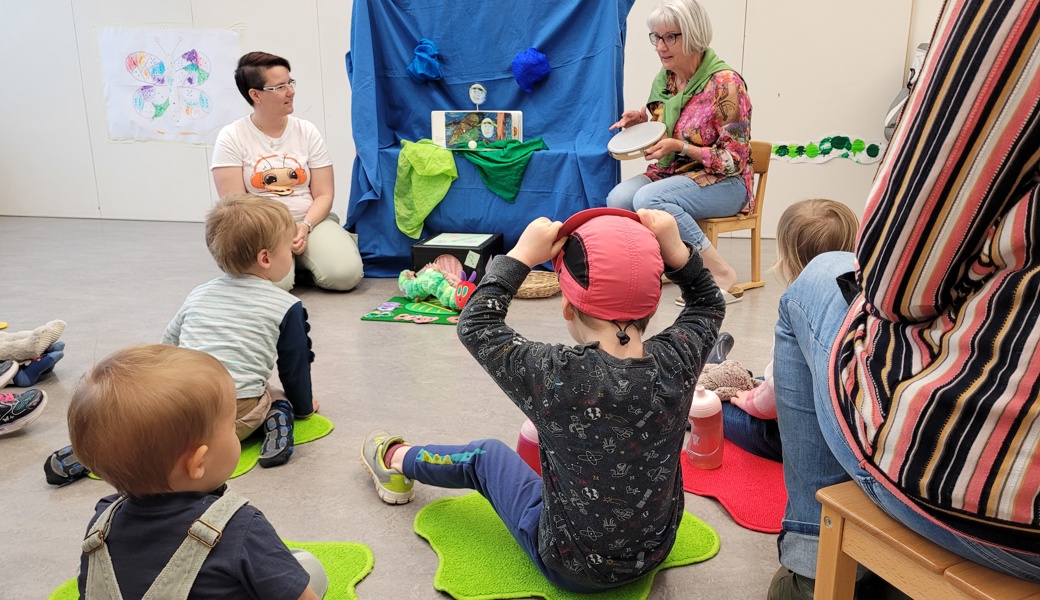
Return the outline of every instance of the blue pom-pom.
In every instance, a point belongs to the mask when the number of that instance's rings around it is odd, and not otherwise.
[[[512,63],[512,69],[518,85],[526,92],[532,93],[534,84],[545,79],[550,74],[551,70],[546,56],[533,47],[518,54]]]
[[[407,72],[411,79],[420,83],[432,80],[438,80],[442,78],[441,67],[437,57],[439,54],[438,50],[434,42],[426,38],[421,38],[419,45],[414,49],[415,57],[407,68]]]

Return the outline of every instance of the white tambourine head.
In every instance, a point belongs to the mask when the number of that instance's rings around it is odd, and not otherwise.
[[[663,138],[667,129],[661,121],[650,121],[626,128],[612,138],[607,145],[607,149],[611,156],[619,160],[627,160],[641,157],[645,155],[645,150]]]

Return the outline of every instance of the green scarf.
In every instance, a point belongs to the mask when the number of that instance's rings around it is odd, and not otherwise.
[[[706,48],[702,60],[697,70],[687,83],[686,87],[679,94],[673,95],[667,90],[668,71],[662,68],[653,82],[650,95],[647,104],[662,102],[663,106],[661,120],[666,126],[666,137],[671,137],[675,126],[682,110],[693,95],[700,93],[713,75],[719,71],[728,70],[734,70],[720,58],[711,48]],[[675,159],[675,152],[663,157],[658,161],[658,165],[663,168],[667,168]]]

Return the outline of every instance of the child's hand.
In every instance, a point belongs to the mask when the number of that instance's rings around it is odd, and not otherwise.
[[[736,395],[730,399],[731,404],[743,410],[745,410],[749,398],[752,393],[752,391],[741,390],[736,392]]]
[[[637,213],[642,224],[653,232],[660,246],[663,260],[668,269],[675,270],[682,268],[690,258],[690,252],[681,239],[675,218],[668,212],[661,210],[638,209]]]
[[[522,262],[528,266],[533,267],[552,259],[559,253],[567,238],[559,238],[559,232],[563,223],[559,221],[551,221],[545,217],[540,217],[530,223],[521,235],[515,247],[507,253],[507,255]]]

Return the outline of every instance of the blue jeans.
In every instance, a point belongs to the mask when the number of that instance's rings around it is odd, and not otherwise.
[[[606,200],[608,206],[635,211],[642,208],[666,210],[676,219],[682,240],[690,243],[700,251],[706,250],[711,245],[694,219],[734,216],[743,208],[749,198],[745,181],[740,177],[730,177],[703,187],[688,177],[680,175],[673,176],[653,182],[647,177],[641,174],[620,183],[608,193]]]
[[[423,483],[445,488],[463,488],[475,490],[487,499],[514,538],[544,576],[553,584],[568,591],[583,592],[603,591],[579,585],[545,565],[538,552],[538,528],[542,505],[542,478],[512,449],[497,439],[484,439],[460,446],[437,445],[413,446],[405,454],[402,470],[405,476]],[[431,455],[453,457],[450,465],[428,460]]]
[[[815,577],[821,507],[815,498],[816,490],[851,478],[888,514],[922,536],[972,561],[1020,578],[1040,581],[1040,556],[998,549],[963,537],[931,522],[882,487],[860,464],[840,429],[830,398],[829,385],[831,348],[847,312],[847,305],[835,281],[836,277],[854,268],[854,255],[845,251],[821,254],[811,262],[782,296],[775,333],[774,364],[774,386],[777,400],[778,422],[784,450],[784,472],[788,501],[778,543],[781,564],[802,576]]]
[[[779,462],[783,461],[782,446],[777,420],[758,418],[735,406],[728,402],[724,402],[722,406],[724,434],[727,439],[744,450],[758,456]]]

